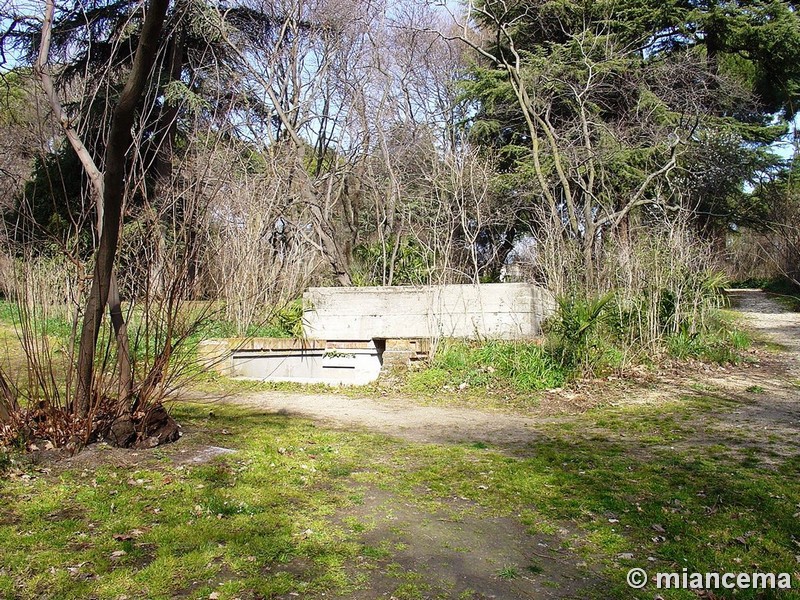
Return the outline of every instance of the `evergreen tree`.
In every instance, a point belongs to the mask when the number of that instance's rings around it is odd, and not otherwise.
[[[479,108],[469,126],[471,137],[501,155],[509,197],[518,203],[545,204],[556,221],[564,221],[568,237],[582,238],[588,262],[594,238],[613,225],[625,227],[630,214],[643,211],[637,206],[683,206],[696,212],[699,230],[716,237],[729,222],[760,219],[758,199],[743,191],[747,185],[780,169],[781,164],[768,147],[787,132],[787,124],[795,116],[800,77],[800,21],[791,2],[704,2],[680,0],[627,2],[558,0],[505,2],[487,0],[477,3],[472,16],[483,38],[476,46],[483,55],[463,87]]]

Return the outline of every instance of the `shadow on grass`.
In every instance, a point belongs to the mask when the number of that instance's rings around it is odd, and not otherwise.
[[[341,526],[334,517],[363,502],[358,490],[374,485],[431,514],[463,502],[475,506],[476,515],[494,514],[520,522],[528,535],[550,535],[562,540],[561,560],[586,561],[597,574],[597,587],[579,596],[600,598],[653,597],[652,585],[636,594],[625,585],[626,570],[635,566],[655,571],[796,571],[800,455],[767,468],[757,447],[744,456],[721,444],[671,449],[667,436],[684,436],[691,428],[680,410],[661,416],[653,408],[639,411],[598,411],[542,429],[522,455],[513,456],[485,444],[411,444],[369,434],[326,431],[307,422],[225,406],[205,407],[177,405],[173,412],[189,434],[174,446],[140,452],[141,463],[124,466],[99,463],[0,482],[0,538],[0,597],[207,598],[215,591],[223,598],[364,596],[378,560],[367,551],[381,540],[367,539],[365,531]],[[188,463],[179,452],[190,444],[209,444],[237,450],[205,464]],[[424,597],[426,566],[419,564],[413,584],[394,590],[396,598]],[[547,568],[541,573],[524,574],[546,588]],[[693,593],[658,591],[665,598],[693,598]],[[735,598],[772,597],[755,591],[739,590]],[[553,598],[570,594],[551,588]],[[719,597],[734,597],[722,589]]]

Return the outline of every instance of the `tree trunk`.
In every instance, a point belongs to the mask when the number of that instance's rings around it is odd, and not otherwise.
[[[594,253],[594,235],[590,236],[588,230],[584,235],[582,242],[582,247],[584,266],[584,280],[587,293],[592,294],[595,292],[595,267],[596,269]],[[587,230],[589,229],[587,225]]]
[[[122,220],[122,212],[125,188],[125,174],[126,154],[132,142],[131,128],[134,121],[135,112],[157,53],[162,26],[170,0],[151,0],[144,21],[131,72],[112,115],[111,126],[105,156],[103,186],[103,200],[104,210],[101,236],[96,252],[92,285],[85,309],[79,348],[77,373],[78,379],[74,410],[80,417],[88,414],[93,398],[93,380],[95,351],[104,307],[108,301]]]
[[[127,330],[127,326],[121,308],[121,301],[116,276],[112,273],[109,289],[108,305],[110,317],[117,342],[119,381],[119,405],[123,406],[128,404],[133,394],[133,372],[130,354],[130,345]]]

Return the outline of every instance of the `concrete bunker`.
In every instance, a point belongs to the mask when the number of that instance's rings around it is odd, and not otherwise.
[[[299,339],[269,338],[206,340],[199,345],[199,357],[202,364],[227,376],[259,380],[340,385],[363,385],[376,380],[383,368],[405,366],[428,355],[431,340],[446,338],[479,339],[531,339],[541,334],[541,324],[555,309],[555,299],[547,289],[524,283],[495,284],[410,287],[310,288],[304,295],[303,329],[306,337]]]

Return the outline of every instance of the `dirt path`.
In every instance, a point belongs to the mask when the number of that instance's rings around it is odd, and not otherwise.
[[[800,389],[797,385],[800,374],[800,313],[790,313],[762,292],[753,290],[733,290],[732,295],[734,306],[744,317],[744,324],[758,335],[780,346],[785,350],[754,365],[721,369],[710,368],[706,371],[654,389],[638,389],[628,397],[614,398],[614,403],[656,403],[665,397],[678,397],[682,394],[695,393],[700,386],[740,403],[737,407],[721,417],[720,428],[753,432],[768,429],[777,434],[784,433],[796,436],[800,425]],[[335,428],[348,429],[357,428],[418,442],[437,443],[481,442],[502,446],[517,446],[535,440],[537,426],[560,421],[570,417],[544,415],[536,411],[527,414],[454,407],[423,406],[405,398],[353,397],[335,393],[313,394],[279,392],[275,391],[240,395],[227,400],[281,414],[308,418]],[[759,389],[759,394],[746,391]]]
[[[414,442],[440,443],[481,442],[512,445],[523,444],[531,440],[535,434],[532,428],[535,422],[530,415],[513,414],[464,408],[456,408],[419,405],[408,399],[395,399],[355,398],[337,394],[300,394],[277,392],[264,392],[235,398],[235,402],[269,410],[275,413],[309,418],[335,428],[358,428],[402,438]]]
[[[719,396],[735,403],[731,410],[717,412],[705,435],[709,436],[715,431],[728,442],[765,448],[780,455],[794,454],[800,447],[800,313],[790,312],[763,292],[756,290],[731,290],[731,297],[734,308],[743,315],[743,323],[755,336],[779,347],[779,352],[762,354],[760,362],[745,368],[731,368],[725,374],[715,373],[704,381],[719,389]]]
[[[786,351],[784,358],[787,364],[787,368],[796,377],[800,369],[800,313],[787,311],[783,306],[763,292],[758,290],[731,290],[730,295],[734,308],[743,314],[746,326],[758,334],[783,347]]]
[[[499,516],[464,498],[444,499],[446,510],[438,512],[388,490],[356,483],[354,489],[364,494],[364,502],[334,516],[334,520],[354,519],[372,525],[360,541],[367,546],[388,545],[394,549],[391,558],[376,562],[363,589],[345,596],[349,600],[408,597],[397,592],[420,583],[427,592],[415,597],[434,598],[506,599],[602,597],[605,576],[571,545],[577,534],[565,528],[551,535],[533,534],[513,515]],[[709,408],[690,415],[683,425],[681,442],[667,442],[693,450],[712,444],[726,443],[730,448],[758,448],[766,456],[795,455],[800,449],[800,314],[790,313],[760,291],[734,291],[733,303],[755,335],[781,347],[781,352],[758,351],[753,361],[734,367],[698,365],[697,372],[665,370],[656,385],[640,385],[613,399],[614,404],[653,405],[690,396],[712,400]],[[334,428],[359,429],[425,443],[481,442],[506,448],[518,446],[522,456],[537,449],[526,445],[553,433],[549,425],[562,422],[575,423],[577,417],[569,414],[551,414],[535,409],[526,414],[453,407],[424,406],[403,398],[355,398],[339,394],[314,394],[263,392],[234,397],[231,401],[276,413],[304,417]],[[600,427],[589,412],[574,435],[626,441],[634,452],[650,452],[661,443],[637,441],[625,432]],[[497,574],[510,565],[520,570],[507,579]],[[524,566],[534,564],[533,573]]]

